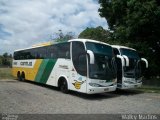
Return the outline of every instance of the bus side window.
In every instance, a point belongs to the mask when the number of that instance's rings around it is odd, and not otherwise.
[[[30,54],[31,58],[29,59],[36,59],[36,49],[32,49],[30,52]]]
[[[32,52],[31,54],[32,50],[26,50],[25,53],[25,59],[33,59]]]
[[[39,59],[44,59],[45,57],[45,53],[46,55],[45,49],[42,47],[41,46],[38,50],[39,55]]]
[[[20,59],[24,60],[25,58],[25,53],[26,52],[22,51],[20,53]]]
[[[35,57],[36,59],[40,59],[40,48],[35,48]]]
[[[63,58],[70,59],[70,43],[68,42],[66,43],[62,43],[57,45],[58,51],[57,49],[58,53],[58,56],[59,58]]]
[[[14,52],[14,60],[18,60],[19,58],[19,54],[18,56],[19,52]]]
[[[50,46],[48,50],[48,57],[52,59],[57,59],[57,46],[55,45],[51,46]]]
[[[70,51],[66,51],[65,55],[66,57],[66,59],[70,59]]]
[[[70,59],[70,43],[68,42],[64,44],[63,55],[64,53],[64,58],[69,59]]]

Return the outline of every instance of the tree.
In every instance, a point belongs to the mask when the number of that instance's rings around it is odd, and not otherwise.
[[[2,56],[0,56],[0,66],[2,66]]]
[[[79,34],[78,38],[92,39],[97,40],[104,42],[107,42],[107,44],[110,40],[109,35],[110,37],[109,33],[110,35],[110,32],[104,29],[102,28],[104,27],[99,26],[95,28],[87,28]]]
[[[58,35],[55,35],[58,37],[54,39],[54,42],[60,42],[67,41],[74,38],[75,36],[76,35],[72,32],[68,32],[65,34],[61,31],[63,30],[59,30],[59,33],[54,33]]]
[[[99,0],[100,6],[99,10],[100,16],[105,18],[107,21],[110,29],[113,30],[113,34],[112,39],[116,41],[120,41],[121,43],[135,48],[139,51],[143,52],[145,57],[149,60],[151,72],[149,72],[153,75],[160,75],[160,63],[158,57],[159,55],[160,57],[160,28],[159,30],[160,22],[160,4],[159,0]]]
[[[4,53],[1,57],[0,55],[0,65],[3,66],[11,66],[12,59],[12,55],[11,54],[9,55],[8,53]]]

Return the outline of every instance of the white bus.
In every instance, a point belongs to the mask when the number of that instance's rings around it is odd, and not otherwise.
[[[27,80],[34,81],[40,83],[49,85],[59,87],[61,91],[65,93],[69,90],[90,94],[107,92],[111,91],[115,91],[117,86],[117,80],[116,75],[115,60],[112,47],[105,43],[87,39],[74,39],[66,42],[54,44],[43,46],[33,47],[25,49],[17,50],[14,53],[13,67],[12,71],[14,76],[21,80]]]
[[[132,88],[139,87],[142,85],[142,77],[144,70],[144,68],[146,67],[147,69],[148,67],[148,61],[144,58],[140,58],[139,54],[138,53],[135,49],[123,46],[113,45],[112,45],[114,52],[114,53],[117,57],[116,61],[117,63],[117,88],[120,89],[128,89]],[[142,66],[145,65],[145,67],[144,67]]]

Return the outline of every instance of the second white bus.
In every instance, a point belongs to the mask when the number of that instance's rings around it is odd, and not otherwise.
[[[144,58],[140,58],[139,54],[138,53],[135,49],[123,46],[116,45],[112,45],[114,52],[117,58],[116,60],[117,64],[117,88],[120,89],[128,89],[132,88],[139,87],[142,85],[142,81],[143,71],[144,67],[142,67],[142,62],[144,63],[146,68],[148,68],[148,61]]]

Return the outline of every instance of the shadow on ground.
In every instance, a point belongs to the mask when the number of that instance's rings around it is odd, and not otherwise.
[[[129,96],[134,95],[141,94],[144,92],[134,89],[130,90],[117,90],[113,92],[102,93],[98,94],[86,94],[73,91],[69,91],[68,95],[69,94],[72,95],[76,97],[78,97],[89,100],[100,100],[113,98],[123,96]],[[61,93],[61,91],[59,89],[59,88],[48,85],[38,83],[31,81],[24,81],[22,82],[33,84],[44,87],[48,89],[54,90],[59,92]],[[11,81],[7,81],[10,82],[14,82],[18,80],[13,80]],[[21,82],[20,80],[19,82]]]

